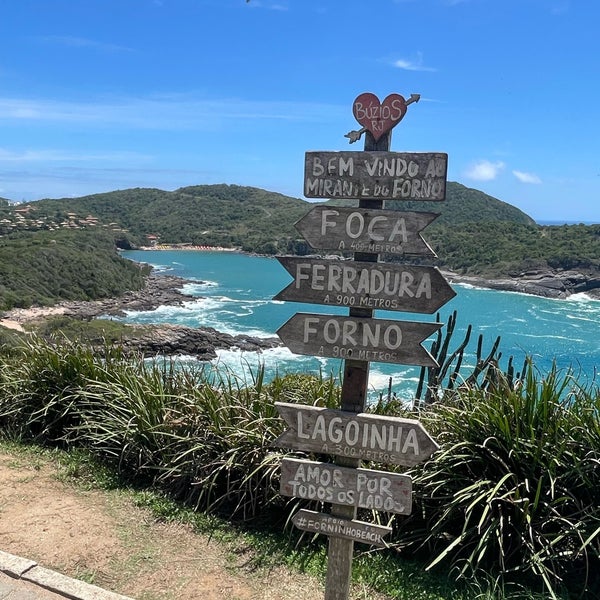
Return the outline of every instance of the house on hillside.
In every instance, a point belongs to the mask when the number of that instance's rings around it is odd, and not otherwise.
[[[146,237],[146,241],[147,239],[148,246],[153,247],[157,245],[159,239],[158,235],[151,234],[147,234]]]

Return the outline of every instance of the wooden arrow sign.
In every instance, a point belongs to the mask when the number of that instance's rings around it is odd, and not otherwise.
[[[320,206],[315,207],[295,223],[295,227],[313,248],[346,251],[382,253],[401,255],[406,254],[428,256],[436,255],[419,233],[440,214],[424,212],[411,212],[342,207]]]
[[[412,479],[407,475],[364,469],[354,469],[321,462],[284,458],[281,465],[280,493],[285,496],[311,500],[407,515],[412,511]]]
[[[411,467],[424,461],[440,448],[418,420],[361,413],[357,414],[339,410],[303,405],[275,402],[276,409],[290,427],[273,443],[278,447],[310,452],[355,458],[363,460]]]
[[[338,152],[324,152],[306,152],[305,157],[304,194],[306,198],[351,199],[373,199],[415,201],[444,201],[446,192],[447,153],[403,153],[378,151]]]
[[[297,528],[303,531],[314,533],[321,533],[330,536],[348,539],[379,547],[387,547],[386,542],[382,538],[392,532],[391,527],[368,523],[363,521],[345,519],[328,514],[321,513],[304,509],[301,509],[293,516],[292,521]]]
[[[442,323],[388,320],[301,313],[297,313],[275,332],[292,353],[346,359],[427,366],[438,366],[437,362],[420,343],[441,327]]]
[[[376,263],[291,257],[276,257],[295,280],[275,296],[275,300],[302,302],[339,306],[421,313],[433,313],[456,295],[454,291],[435,267],[424,267],[385,263]]]

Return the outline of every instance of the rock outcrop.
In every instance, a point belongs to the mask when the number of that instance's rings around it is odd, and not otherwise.
[[[282,345],[277,337],[261,338],[244,335],[231,335],[212,328],[195,328],[177,325],[161,324],[133,328],[130,336],[122,344],[126,351],[135,352],[147,357],[185,355],[194,356],[200,360],[211,360],[217,356],[216,349],[234,349],[257,352]],[[165,305],[176,306],[197,298],[185,294],[181,289],[189,281],[179,277],[151,274],[148,278],[144,290],[129,292],[118,298],[91,302],[69,303],[65,305],[63,314],[77,318],[88,319],[105,315],[123,316],[128,311],[149,311]]]
[[[498,290],[518,292],[550,298],[565,298],[577,293],[585,293],[593,298],[600,299],[600,275],[595,272],[584,272],[571,270],[567,271],[553,271],[546,270],[521,273],[518,277],[494,279],[488,279],[479,277],[458,275],[454,273],[445,273],[446,278],[451,282],[467,283],[479,287]]]
[[[178,277],[154,274],[150,274],[147,278],[145,287],[141,290],[127,292],[119,297],[87,302],[65,302],[61,304],[63,314],[84,319],[93,318],[102,315],[108,315],[121,316],[125,315],[125,311],[149,311],[164,305],[180,305],[195,298],[180,291],[184,284],[189,283],[186,279]]]
[[[242,351],[261,352],[266,349],[281,346],[281,341],[277,338],[259,338],[243,335],[230,335],[211,328],[194,328],[171,325],[145,326],[140,332],[134,333],[122,343],[125,350],[134,353],[139,353],[145,357],[162,356],[192,356],[200,360],[211,360],[217,357],[217,349],[236,349]]]
[[[234,349],[256,352],[283,345],[277,337],[259,338],[247,335],[232,335],[218,331],[213,328],[196,328],[163,324],[142,326],[131,326],[130,332],[121,343],[126,352],[136,353],[145,357],[187,355],[194,356],[200,360],[210,360],[216,358],[218,349]],[[128,311],[150,311],[162,306],[176,306],[198,298],[185,294],[182,290],[183,286],[188,280],[173,276],[150,274],[142,290],[129,292],[117,298],[86,302],[78,301],[67,301],[49,309],[38,308],[26,309],[15,309],[7,313],[4,318],[14,320],[15,325],[59,315],[85,320],[103,316],[123,316]]]

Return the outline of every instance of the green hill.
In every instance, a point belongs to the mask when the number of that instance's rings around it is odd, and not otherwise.
[[[441,267],[463,274],[493,278],[511,276],[519,276],[523,273],[548,272],[558,272],[566,270],[574,270],[600,277],[600,225],[576,225],[548,226],[526,225],[520,223],[472,222],[453,226],[432,224],[425,232],[425,237],[439,257],[437,263]]]
[[[446,200],[442,202],[394,201],[386,201],[386,208],[394,210],[432,212],[441,214],[435,221],[436,225],[453,225],[471,222],[495,222],[500,221],[516,223],[527,225],[534,225],[535,221],[525,213],[512,205],[497,199],[473,188],[468,188],[456,182],[447,182],[446,195]],[[327,204],[338,206],[351,206],[356,205],[356,201],[350,200],[330,200]]]
[[[149,270],[119,256],[115,248],[113,236],[107,232],[97,231],[78,231],[62,230],[56,231],[17,232],[0,238],[0,310],[37,305],[52,305],[61,300],[89,300],[114,297],[122,294],[126,291],[140,289]]]
[[[518,208],[475,189],[466,187],[456,182],[447,182],[446,200],[440,203],[424,202],[390,202],[385,204],[390,208],[401,210],[415,210],[429,212],[439,212],[440,216],[435,222],[439,225],[443,224],[448,225],[472,222],[491,222],[502,221],[534,226],[535,221],[529,216]]]
[[[118,293],[141,284],[117,259],[115,245],[125,248],[150,244],[151,239],[163,244],[238,247],[246,251],[267,254],[312,252],[293,226],[315,204],[253,187],[220,184],[185,187],[171,192],[158,189],[135,188],[75,198],[49,199],[9,206],[0,201],[0,306],[47,304],[62,298],[97,298]],[[388,208],[442,213],[423,235],[438,255],[437,266],[466,274],[500,277],[538,270],[578,269],[596,273],[600,270],[600,226],[540,227],[527,215],[515,207],[483,193],[454,182],[448,182],[446,203],[389,202]],[[99,274],[100,282],[85,274],[92,271]],[[47,257],[52,267],[44,271]],[[356,200],[344,203],[357,205]]]
[[[171,244],[185,243],[242,248],[249,251],[273,253],[286,246],[289,240],[298,237],[292,224],[306,212],[308,205],[305,201],[256,188],[222,184],[188,187],[169,192],[157,189],[136,188],[76,198],[46,200],[30,203],[37,216],[53,216],[56,221],[67,218],[69,213],[75,213],[80,217],[90,215],[98,218],[100,222],[125,229],[129,240],[136,244],[146,244],[148,235],[157,236],[160,243]]]
[[[184,243],[232,247],[264,253],[287,252],[297,250],[299,235],[292,225],[311,208],[312,203],[256,188],[221,184],[186,187],[170,192],[157,189],[136,188],[75,198],[47,199],[20,205],[21,209],[31,207],[30,220],[46,219],[56,223],[72,222],[72,227],[90,217],[97,219],[105,227],[126,231],[125,237],[133,244],[146,244],[148,235],[157,236],[160,243],[171,244]],[[460,223],[502,221],[532,225],[534,220],[516,208],[481,192],[449,181],[446,203],[392,202],[388,207],[403,210],[422,210],[442,213],[435,224],[455,225]]]

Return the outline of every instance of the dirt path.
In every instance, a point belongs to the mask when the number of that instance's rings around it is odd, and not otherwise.
[[[58,466],[49,460],[18,453],[10,454],[0,450],[0,550],[37,561],[42,566],[140,600],[292,600],[314,600],[323,597],[322,583],[307,575],[289,572],[282,568],[256,572],[243,567],[249,557],[235,553],[227,545],[192,532],[187,526],[157,523],[148,512],[135,506],[126,493],[111,491],[83,490],[57,478]],[[374,594],[356,590],[352,597],[375,599]]]

